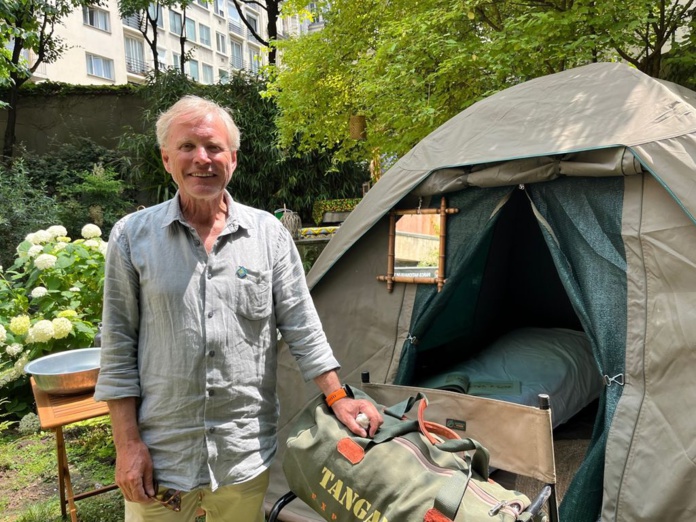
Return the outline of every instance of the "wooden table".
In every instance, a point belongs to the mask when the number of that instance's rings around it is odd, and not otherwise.
[[[31,381],[32,389],[37,405],[39,419],[42,428],[54,430],[56,437],[56,442],[59,486],[62,516],[67,517],[66,507],[69,507],[71,522],[77,522],[77,517],[75,501],[113,490],[117,488],[116,484],[74,495],[70,475],[62,427],[72,423],[109,414],[107,404],[103,402],[96,402],[93,397],[93,392],[77,395],[62,396],[47,394],[38,388],[32,376]]]

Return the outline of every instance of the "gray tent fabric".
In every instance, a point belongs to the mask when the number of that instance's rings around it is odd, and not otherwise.
[[[549,327],[560,321],[576,320],[592,342],[597,368],[606,378],[591,446],[562,504],[563,519],[616,521],[693,520],[696,515],[696,496],[687,493],[696,479],[696,418],[689,414],[696,402],[696,349],[696,127],[695,92],[667,82],[657,81],[622,63],[597,63],[519,84],[474,104],[426,137],[382,176],[338,230],[306,277],[327,335],[342,366],[341,378],[358,385],[361,371],[369,369],[373,383],[407,382],[427,362],[452,355],[441,343],[470,338],[475,349],[485,349],[487,337],[495,333],[498,316],[504,311],[507,321],[547,321]],[[448,219],[447,280],[440,294],[430,285],[396,284],[391,294],[377,277],[386,273],[389,210],[436,204],[442,194],[460,211]],[[286,349],[279,353],[280,447],[272,472],[269,503],[286,490],[280,464],[289,424],[317,392],[311,384],[305,386]],[[287,513],[301,513],[302,519],[320,519],[300,506],[292,506]],[[502,294],[502,278],[513,281],[511,293]],[[453,311],[448,300],[460,307]]]

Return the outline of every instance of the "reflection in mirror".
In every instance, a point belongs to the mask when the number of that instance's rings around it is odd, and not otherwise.
[[[412,214],[402,216],[396,221],[395,240],[395,275],[436,278],[439,258],[439,216],[432,214]]]

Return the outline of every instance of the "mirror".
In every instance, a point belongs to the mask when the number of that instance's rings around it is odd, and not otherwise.
[[[458,212],[457,208],[447,208],[446,198],[442,196],[439,208],[397,209],[390,212],[387,276],[378,276],[377,280],[386,282],[388,291],[392,291],[394,282],[422,284],[437,284],[439,293],[445,282],[445,266],[446,222],[447,216]]]

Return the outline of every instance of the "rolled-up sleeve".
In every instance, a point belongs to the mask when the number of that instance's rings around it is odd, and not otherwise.
[[[102,345],[100,370],[94,397],[99,401],[141,396],[138,366],[139,296],[139,279],[132,263],[126,230],[127,217],[114,226],[111,232],[106,256],[102,326]]]
[[[341,367],[334,356],[326,337],[307,286],[301,258],[288,231],[281,226],[277,243],[273,275],[273,289],[277,326],[296,361],[305,381],[309,381],[326,372]]]

